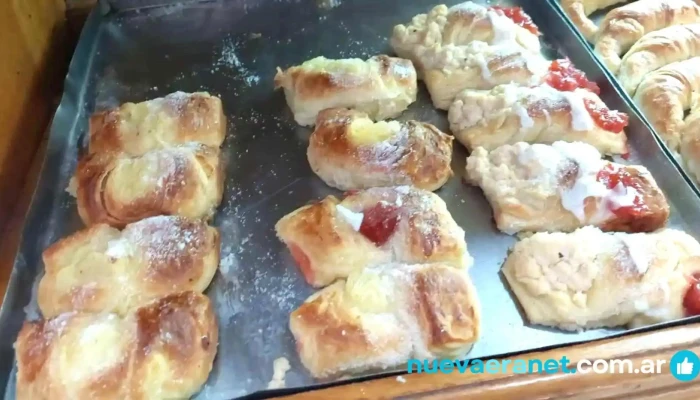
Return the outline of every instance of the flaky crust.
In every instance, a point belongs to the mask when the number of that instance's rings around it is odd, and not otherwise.
[[[52,319],[24,323],[15,344],[17,363],[17,400],[29,400],[98,399],[131,400],[188,398],[195,394],[207,379],[218,347],[218,329],[215,315],[207,296],[188,291],[159,299],[122,318],[112,314],[66,313]]]
[[[700,104],[696,98],[690,113],[684,122],[681,132],[681,137],[680,154],[687,171],[700,185]]]
[[[583,143],[571,143],[557,142],[550,146],[541,144],[530,145],[522,142],[512,145],[504,145],[490,152],[482,148],[475,149],[467,160],[467,177],[470,182],[481,187],[493,210],[497,228],[506,233],[549,231],[572,231],[582,226],[593,225],[607,231],[650,232],[665,226],[670,211],[666,198],[648,171],[643,166],[626,166],[602,160],[600,154],[592,147]],[[621,170],[630,175],[631,185],[611,189],[598,179],[598,175],[607,168],[617,171]],[[634,213],[623,213],[615,210],[639,204]]]
[[[435,49],[436,60],[440,60],[438,64],[434,64],[425,70],[424,79],[434,106],[439,109],[447,110],[460,92],[466,89],[486,90],[502,84],[512,83],[528,86],[542,83],[548,71],[551,62],[540,55],[531,53],[520,48],[507,45],[488,46],[481,42],[474,42],[468,46],[447,46]]]
[[[407,24],[401,24],[394,27],[391,39],[391,46],[399,57],[411,59],[423,76],[423,70],[429,68],[428,64],[433,57],[430,53],[433,47],[450,45],[461,46],[476,41],[492,44],[496,44],[503,40],[503,31],[512,32],[515,44],[534,53],[540,53],[540,44],[538,36],[518,25],[508,18],[491,9],[472,2],[465,2],[449,8],[445,5],[436,5],[428,14],[418,14]]]
[[[622,59],[621,65],[618,74],[618,79],[623,87],[630,95],[634,95],[639,84],[647,74],[671,63],[686,60],[700,55],[700,24],[691,24],[673,26],[647,34],[634,44]]]
[[[595,51],[603,62],[615,75],[618,71],[621,63],[621,55],[628,51],[633,44],[642,38],[645,34],[674,25],[687,24],[700,22],[700,7],[692,0],[639,0],[617,8],[609,12],[601,24],[595,46]]]
[[[90,153],[107,152],[124,152],[130,155],[141,155],[151,150],[191,142],[196,142],[213,147],[219,147],[223,142],[226,132],[226,119],[224,115],[221,100],[204,92],[192,93],[175,92],[164,97],[138,103],[126,103],[117,108],[93,114],[90,119],[90,140],[89,149]]]
[[[419,265],[388,265],[366,269],[332,285],[313,295],[290,315],[290,328],[295,338],[301,361],[314,377],[325,377],[377,368],[387,368],[407,362],[409,358],[462,357],[469,351],[480,335],[480,308],[477,297],[466,270],[440,264]]]
[[[604,233],[596,228],[586,227],[571,233],[538,233],[517,243],[503,266],[503,273],[524,311],[530,323],[556,327],[571,331],[589,328],[625,326],[635,327],[679,319],[685,316],[682,304],[692,274],[700,271],[700,244],[686,233],[669,229],[654,233],[627,234],[621,233]]]
[[[74,179],[79,213],[86,225],[104,223],[117,227],[121,227],[141,219],[158,215],[178,215],[191,218],[210,218],[221,200],[223,189],[223,178],[218,149],[196,144],[188,144],[150,151],[141,156],[129,156],[124,153],[95,153],[84,157],[79,162]]]
[[[175,293],[187,291],[203,292],[209,285],[218,267],[220,246],[218,231],[202,222],[174,216],[162,216],[149,218],[130,224],[122,232],[105,224],[94,225],[58,241],[45,250],[43,254],[45,272],[39,284],[37,293],[39,307],[44,317],[50,318],[69,311],[91,312],[110,312],[125,315],[131,310],[145,304],[154,299]]]
[[[304,65],[291,67],[285,71],[278,69],[274,79],[276,89],[282,88],[289,106],[297,123],[304,126],[313,126],[318,113],[324,109],[338,107],[350,108],[365,112],[374,120],[381,120],[397,116],[416,100],[417,90],[417,78],[415,68],[409,60],[379,55],[364,61],[357,59],[341,60],[354,63],[354,67],[335,71],[326,69],[314,69]],[[320,57],[311,61],[328,61]]]
[[[640,84],[635,95],[634,100],[656,131],[666,143],[672,151],[678,151],[685,112],[691,107],[694,93],[700,92],[700,57],[670,64],[647,75]]]
[[[387,188],[372,188],[350,194],[341,201],[332,195],[317,203],[305,206],[283,217],[276,225],[277,235],[292,251],[307,282],[316,287],[325,286],[337,279],[346,278],[349,274],[369,266],[392,262],[409,263],[423,263],[440,262],[460,268],[470,267],[472,260],[468,253],[463,230],[455,223],[441,198],[430,192],[406,186]],[[352,225],[350,221],[339,212],[339,206],[354,213],[362,214],[363,220],[367,211],[381,204],[396,209],[397,222],[388,240],[381,245],[377,245]]]
[[[387,139],[376,143],[365,144],[354,142],[351,130],[354,123],[371,121],[366,113],[347,109],[327,109],[318,114],[315,131],[311,134],[307,152],[308,160],[313,171],[328,185],[343,190],[408,185],[431,191],[439,189],[453,175],[450,165],[451,161],[453,137],[442,132],[433,125],[416,121],[401,122],[399,131]]]
[[[470,150],[479,147],[491,150],[503,145],[521,142],[550,144],[559,141],[573,142],[578,141],[590,144],[604,154],[627,154],[627,138],[624,132],[617,133],[603,129],[591,119],[585,108],[584,99],[607,108],[600,98],[594,93],[583,89],[578,89],[572,92],[561,92],[546,85],[535,87],[520,87],[515,84],[499,85],[490,91],[466,90],[459,94],[451,106],[448,113],[450,129],[457,139]]]
[[[599,10],[628,1],[626,0],[561,0],[561,4],[562,8],[573,23],[579,30],[584,37],[590,42],[594,42],[599,29],[599,27],[587,17]]]

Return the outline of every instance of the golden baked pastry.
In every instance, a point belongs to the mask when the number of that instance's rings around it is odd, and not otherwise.
[[[218,267],[219,261],[220,241],[218,231],[201,221],[174,216],[157,216],[129,224],[122,232],[105,224],[97,224],[57,241],[43,252],[45,272],[38,286],[37,294],[39,307],[44,317],[50,318],[69,311],[99,312],[111,312],[124,315],[133,309],[157,298],[184,291],[203,292],[209,285]]]
[[[503,145],[521,142],[550,144],[559,141],[574,142],[578,141],[590,144],[604,154],[627,154],[627,138],[623,129],[627,124],[627,115],[610,110],[594,92],[580,88],[573,91],[559,91],[546,84],[534,87],[524,87],[513,84],[499,85],[490,91],[466,90],[459,94],[451,106],[448,113],[450,129],[457,139],[469,149],[480,147],[491,150]],[[600,111],[605,111],[606,119],[601,120],[596,117]],[[614,126],[605,124],[614,119],[619,122]]]
[[[686,110],[690,109],[694,96],[700,89],[700,57],[695,57],[688,60],[673,63],[648,74],[639,85],[635,95],[634,100],[656,131],[666,143],[672,151],[678,151],[681,139],[681,131]]]
[[[434,193],[407,186],[376,188],[351,192],[341,201],[331,195],[319,202],[299,208],[282,218],[276,225],[277,235],[288,247],[307,282],[316,287],[322,287],[368,266],[392,262],[407,263],[426,263],[437,262],[465,268],[471,265],[472,260],[468,253],[463,231],[452,218],[443,200]]]
[[[123,153],[94,153],[81,159],[78,165],[74,179],[79,214],[86,225],[105,223],[117,227],[121,227],[141,219],[158,215],[177,215],[193,218],[210,218],[222,199],[223,180],[218,149],[192,143],[150,151],[140,156],[130,156]]]
[[[599,29],[599,27],[593,22],[588,17],[595,12],[609,7],[618,4],[626,2],[628,0],[561,0],[561,4],[562,8],[573,23],[579,30],[586,39],[590,42],[594,42]]]
[[[122,318],[114,314],[66,313],[51,319],[24,323],[15,345],[17,364],[17,400],[59,400],[92,399],[108,400],[185,399],[195,394],[207,380],[218,347],[218,327],[210,301],[206,296],[191,291],[161,298]]]
[[[288,105],[294,114],[294,118],[297,123],[304,126],[313,126],[318,113],[327,108],[344,107],[366,112],[373,120],[381,120],[396,117],[417,99],[417,80],[415,68],[409,60],[379,55],[366,60],[354,59],[334,60],[318,57],[283,71],[279,67],[275,79],[275,89],[283,88]]]
[[[468,1],[449,7],[443,4],[435,6],[426,14],[418,14],[407,24],[400,24],[394,27],[391,39],[391,46],[399,57],[412,60],[422,78],[424,69],[432,69],[426,62],[432,64],[428,60],[434,57],[433,48],[450,45],[459,46],[466,45],[474,41],[484,42],[484,44],[513,44],[534,53],[539,53],[540,45],[537,29],[532,25],[527,25],[530,29],[517,23],[506,15],[503,8],[497,7],[487,7]],[[523,13],[525,21],[531,21],[527,15]]]
[[[537,85],[541,84],[544,80],[551,62],[547,60],[539,54],[532,53],[518,46],[504,45],[491,46],[481,42],[473,42],[465,46],[458,46],[450,45],[433,48],[430,52],[426,52],[424,80],[434,106],[439,109],[447,110],[460,92],[466,89],[476,89],[481,90],[490,89],[501,84],[513,83],[526,86]],[[428,54],[433,57],[428,62]]]
[[[607,231],[650,232],[665,226],[669,213],[669,205],[664,195],[647,169],[641,166],[627,166],[601,160],[601,154],[593,147],[584,143],[555,142],[551,145],[519,143],[506,145],[489,152],[483,148],[476,148],[467,159],[467,180],[481,187],[492,208],[498,229],[509,234],[536,231],[572,231],[582,226],[593,225]]]
[[[397,366],[413,358],[421,359],[443,357],[452,359],[462,357],[470,350],[480,333],[480,308],[475,290],[465,269],[457,269],[441,264],[386,265],[355,272],[346,280],[341,280],[313,295],[290,315],[290,325],[302,363],[314,377],[325,377],[377,368]]]
[[[175,92],[164,97],[138,103],[126,103],[117,108],[93,114],[90,119],[90,140],[89,149],[90,153],[105,152],[124,152],[130,155],[141,155],[155,149],[191,142],[196,142],[213,147],[219,147],[223,142],[226,132],[226,119],[224,115],[221,100],[204,92],[192,93]]]
[[[512,290],[531,324],[550,326],[572,331],[590,328],[627,326],[636,327],[674,320],[699,313],[693,304],[699,300],[697,296],[697,275],[700,271],[700,244],[687,233],[670,229],[652,233],[605,233],[594,227],[584,227],[572,233],[538,233],[517,243],[508,257],[502,270]]]
[[[639,84],[647,74],[673,62],[681,61],[700,56],[700,24],[691,24],[687,25],[677,25],[647,34],[632,46],[622,59],[619,72],[617,77],[623,87],[630,95],[634,95]]]
[[[700,184],[700,101],[696,96],[694,103],[688,116],[684,121],[681,132],[680,155],[688,173],[689,172],[696,182]]]
[[[327,185],[343,190],[391,186],[411,185],[426,190],[433,191],[439,189],[453,174],[450,166],[452,155],[452,145],[453,137],[442,132],[433,125],[416,121],[401,122],[397,121],[381,122],[374,123],[366,113],[347,109],[337,108],[325,110],[319,113],[314,131],[310,137],[307,155],[312,169]]]
[[[700,22],[700,7],[692,0],[639,0],[614,9],[609,12],[601,23],[595,45],[595,51],[603,62],[615,75],[618,71],[621,63],[621,56],[629,50],[633,44],[642,38],[645,34],[675,25],[695,23]]]

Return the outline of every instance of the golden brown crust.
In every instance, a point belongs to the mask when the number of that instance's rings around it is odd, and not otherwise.
[[[599,10],[621,3],[626,2],[626,0],[561,0],[561,6],[569,18],[582,34],[589,42],[594,42],[599,29],[599,27],[587,17]]]
[[[464,231],[454,222],[444,202],[435,194],[415,188],[404,186],[396,188],[374,188],[356,192],[347,196],[340,202],[335,197],[330,196],[318,203],[300,208],[284,217],[275,225],[278,237],[290,248],[308,283],[316,287],[325,286],[337,279],[344,278],[353,272],[369,266],[391,262],[420,263],[427,262],[442,262],[461,268],[469,266],[471,262],[464,239]],[[376,244],[361,232],[356,230],[341,212],[343,209],[362,219],[376,207],[387,207],[390,211],[386,221],[396,221],[385,243]],[[362,224],[357,229],[362,229]]]
[[[463,356],[480,336],[480,308],[475,290],[465,270],[442,264],[408,265],[389,264],[355,273],[346,281],[339,281],[312,296],[290,315],[290,328],[295,337],[301,361],[314,377],[334,376],[342,373],[359,372],[374,368],[387,368],[406,362],[410,357],[425,358]]]
[[[596,42],[595,49],[603,62],[615,75],[619,71],[621,60],[621,55],[628,51],[633,44],[642,38],[645,34],[674,25],[686,24],[700,22],[700,7],[692,0],[639,0],[615,9],[609,12],[601,24]]]
[[[681,139],[681,131],[686,110],[690,109],[693,101],[693,95],[700,90],[700,57],[670,64],[647,75],[638,86],[634,99],[656,131],[666,143],[672,151],[678,151]]]
[[[361,189],[372,187],[412,185],[425,190],[433,191],[439,189],[451,176],[452,137],[440,131],[433,125],[416,121],[402,122],[399,130],[388,138],[374,143],[359,143],[352,138],[352,123],[371,121],[366,113],[347,109],[328,109],[319,113],[315,129],[310,138],[307,154],[312,170],[329,185],[342,190]]]
[[[226,131],[226,119],[224,115],[221,100],[206,93],[191,93],[176,92],[163,97],[139,103],[126,103],[117,108],[95,113],[90,117],[90,142],[89,149],[90,153],[107,152],[124,152],[130,155],[141,155],[151,150],[191,142],[196,142],[213,147],[219,147],[223,142]]]
[[[294,115],[296,122],[305,126],[312,126],[318,113],[324,109],[336,107],[346,107],[360,110],[368,113],[372,119],[379,120],[396,117],[411,104],[415,101],[417,92],[417,81],[415,68],[409,60],[382,55],[378,55],[364,61],[358,59],[330,60],[320,57],[308,61],[301,65],[291,67],[284,71],[278,68],[274,79],[275,89],[283,88],[287,102]]]
[[[52,319],[24,323],[15,345],[18,366],[17,379],[17,400],[106,399],[123,400],[177,398],[189,398],[204,384],[212,367],[218,344],[218,328],[215,315],[207,296],[191,292],[185,292],[164,297],[146,305],[123,318],[110,314],[66,313]]]
[[[112,312],[122,315],[154,299],[174,293],[189,291],[203,292],[211,281],[218,267],[220,244],[218,231],[201,221],[174,216],[150,217],[131,224],[121,232],[104,224],[94,225],[58,241],[45,250],[43,254],[45,273],[38,286],[38,303],[43,316],[48,319],[64,312],[76,311],[87,312]]]
[[[700,56],[700,24],[690,24],[673,26],[650,33],[644,36],[637,42],[632,47],[624,56],[618,74],[618,79],[623,87],[630,95],[634,95],[640,83],[646,75],[668,64]]]
[[[105,223],[117,227],[122,227],[129,223],[152,216],[161,215],[177,215],[193,218],[210,218],[221,200],[223,189],[223,178],[218,149],[195,144],[189,144],[149,151],[141,156],[129,156],[123,153],[95,153],[86,156],[79,161],[74,179],[77,187],[77,198],[79,214],[86,225]]]

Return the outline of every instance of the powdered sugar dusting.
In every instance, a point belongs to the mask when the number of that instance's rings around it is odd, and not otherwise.
[[[257,85],[260,80],[260,76],[254,73],[241,62],[237,54],[239,43],[230,38],[223,40],[221,53],[215,64],[218,67],[232,69],[239,75],[248,86]]]

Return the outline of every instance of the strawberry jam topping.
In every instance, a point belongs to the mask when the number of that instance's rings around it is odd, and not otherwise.
[[[302,274],[308,283],[312,283],[314,278],[314,273],[312,268],[310,259],[300,247],[295,244],[289,244],[288,246],[291,254],[298,266]]]
[[[359,231],[366,237],[378,246],[385,244],[393,234],[399,220],[398,206],[381,202],[376,205],[368,209],[364,210],[364,216]]]
[[[547,84],[560,91],[573,91],[579,88],[588,90],[596,94],[600,94],[600,90],[597,84],[588,80],[584,72],[574,67],[570,60],[566,59],[561,59],[559,60],[554,60],[550,65],[548,74],[546,78]]]
[[[687,289],[683,298],[683,305],[686,315],[687,316],[691,316],[700,315],[700,273],[694,273],[692,276],[688,277],[688,281],[689,285]]]
[[[624,168],[618,168],[609,163],[597,174],[597,180],[605,184],[608,190],[617,190],[618,186],[629,189],[635,190],[635,194],[632,205],[628,205],[619,207],[612,205],[609,209],[617,216],[626,219],[630,219],[641,214],[647,208],[639,194],[640,187],[638,181]]]
[[[525,13],[521,7],[513,7],[491,6],[490,9],[495,11],[507,17],[520,26],[526,29],[532,33],[538,35],[540,33],[538,28],[533,22],[530,16],[526,13]]]
[[[611,110],[602,104],[598,104],[592,100],[588,99],[584,99],[584,104],[592,118],[596,123],[597,125],[606,130],[611,132],[618,133],[622,132],[629,122],[629,118],[627,114],[615,110]]]

